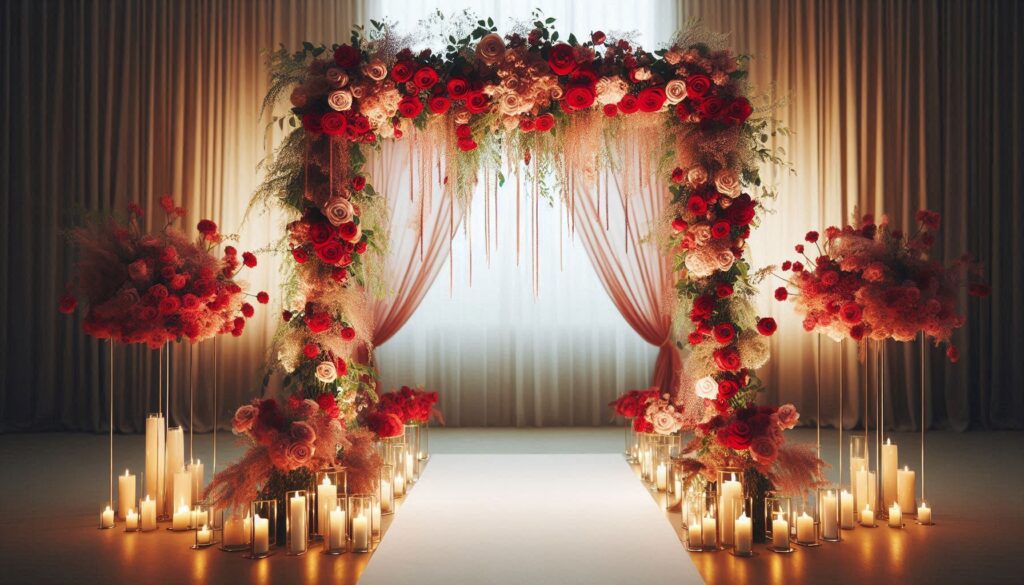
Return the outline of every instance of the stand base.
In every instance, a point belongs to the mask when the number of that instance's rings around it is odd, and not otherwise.
[[[250,545],[247,544],[243,545],[226,545],[222,544],[218,547],[220,551],[229,552],[242,552],[250,549]]]
[[[798,545],[804,547],[811,548],[821,546],[820,542],[815,541],[813,542],[803,542],[796,540],[792,541]]]
[[[258,560],[267,558],[272,556],[276,553],[273,551],[269,551],[269,552],[258,555],[251,553],[244,555],[244,559],[245,558],[253,560]]]
[[[766,547],[769,551],[776,553],[783,554],[790,554],[796,551],[791,547],[784,549],[780,549],[770,545]]]
[[[730,554],[736,557],[745,558],[749,558],[757,556],[759,554],[752,550],[747,553],[738,553],[734,547],[730,552]]]
[[[327,555],[336,556],[344,554],[348,551],[344,549],[336,550],[324,549],[323,554]]]
[[[203,544],[193,544],[190,548],[193,550],[201,550],[212,547],[212,546],[217,543],[213,542],[209,542],[211,543]]]
[[[933,522],[922,522],[918,520],[915,520],[915,523],[919,525],[926,526],[933,526],[937,523]]]

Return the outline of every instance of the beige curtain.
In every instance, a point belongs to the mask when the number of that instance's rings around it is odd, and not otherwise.
[[[190,210],[183,224],[191,231],[200,217],[216,218],[226,233],[238,231],[244,249],[258,249],[276,241],[285,219],[274,214],[257,215],[242,226],[243,213],[259,180],[257,165],[280,136],[264,132],[270,117],[259,117],[268,77],[261,51],[279,46],[296,47],[304,40],[329,43],[346,38],[353,22],[363,21],[363,3],[328,0],[162,0],[132,1],[12,0],[0,4],[0,110],[5,130],[0,140],[0,234],[0,430],[63,428],[87,430],[107,429],[108,347],[81,334],[79,320],[56,313],[56,301],[71,273],[74,252],[62,234],[80,211],[123,210],[129,201],[139,201],[151,212],[160,194],[171,193]],[[275,300],[260,309],[242,337],[218,340],[219,415],[224,422],[236,406],[259,392],[262,374],[251,366],[262,362],[279,314],[279,258],[261,253],[259,268],[247,276],[253,289],[269,291]],[[145,413],[158,409],[156,354],[145,349],[117,347],[114,366],[116,426],[121,431],[141,431]],[[214,421],[211,395],[213,346],[207,341],[196,350],[196,430],[208,430]],[[184,347],[172,353],[172,423],[187,423],[189,406]]]
[[[832,0],[681,0],[681,21],[699,16],[711,30],[731,31],[731,44],[738,53],[754,54],[750,67],[753,82],[762,89],[773,86],[789,100],[777,113],[796,133],[779,141],[796,167],[796,175],[779,172],[772,177],[781,192],[774,211],[756,231],[751,243],[754,265],[776,263],[790,256],[806,228],[840,223],[855,211],[887,213],[897,225],[908,226],[916,210],[927,207],[944,214],[936,255],[949,261],[967,249],[977,254],[989,270],[994,293],[989,301],[964,300],[968,324],[953,337],[964,358],[950,365],[939,350],[928,349],[926,363],[928,390],[926,423],[963,430],[969,427],[1020,428],[1024,425],[1024,374],[1018,357],[1024,354],[1024,314],[1021,225],[1024,221],[1022,115],[1021,30],[1024,25],[1024,4],[1014,1],[925,0],[873,1]],[[780,319],[780,331],[773,339],[772,361],[761,371],[773,402],[794,401],[802,412],[802,421],[814,421],[817,337],[804,333],[790,306],[767,300],[767,285],[762,307]],[[891,344],[887,349],[888,385],[885,420],[904,430],[919,427],[919,344]],[[831,341],[821,340],[824,422],[837,424],[839,347]],[[861,386],[854,347],[846,347],[845,426],[863,421]]]

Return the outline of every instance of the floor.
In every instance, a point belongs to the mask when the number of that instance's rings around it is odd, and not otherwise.
[[[331,560],[317,554],[258,563],[216,551],[191,552],[183,534],[133,535],[96,529],[97,515],[108,495],[108,437],[88,434],[50,433],[0,435],[0,583],[62,583],[73,581],[180,583],[185,576],[191,582],[355,582],[367,561],[348,554]],[[844,532],[844,541],[784,556],[764,551],[753,559],[740,559],[725,553],[692,553],[688,555],[708,583],[1021,583],[1018,557],[1024,541],[1024,433],[962,433],[933,432],[928,434],[928,499],[935,512],[936,526],[922,527],[911,522],[903,532],[882,527]],[[576,428],[572,429],[431,429],[430,448],[433,453],[619,453],[623,447],[621,428]],[[114,447],[116,473],[143,468],[143,436],[116,436]],[[891,439],[902,447],[901,461],[918,468],[918,436],[895,433]],[[239,456],[244,448],[229,434],[218,434],[218,466]],[[195,435],[194,455],[212,467],[212,435]],[[823,455],[827,461],[836,461],[836,434],[822,431]],[[814,431],[794,430],[795,440],[814,442]],[[678,515],[664,513],[665,521],[682,534]],[[600,490],[602,486],[579,486],[583,489]]]

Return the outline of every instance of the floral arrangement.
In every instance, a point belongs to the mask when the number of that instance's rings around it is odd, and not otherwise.
[[[433,417],[443,422],[441,414],[435,407],[439,397],[437,392],[427,391],[421,388],[413,388],[403,385],[400,389],[381,394],[376,405],[366,413],[365,421],[368,428],[382,438],[398,436],[404,432],[404,425],[411,424],[427,424]]]
[[[651,388],[644,390],[628,390],[608,405],[613,408],[616,414],[626,418],[635,419],[645,413],[648,402],[656,397],[660,394],[660,390],[656,388]]]
[[[61,299],[59,309],[66,314],[74,312],[80,299],[88,306],[82,329],[90,336],[127,343],[144,343],[155,349],[167,342],[185,338],[194,343],[221,334],[241,335],[247,319],[254,315],[254,307],[244,297],[251,296],[262,305],[270,302],[268,293],[247,295],[235,279],[243,267],[254,268],[257,264],[256,256],[249,252],[239,255],[234,246],[225,246],[223,257],[218,260],[211,252],[225,239],[214,222],[204,218],[198,224],[199,238],[194,242],[172,227],[177,219],[185,215],[186,209],[176,206],[171,196],[162,196],[159,201],[166,217],[163,228],[157,233],[144,233],[139,222],[145,211],[138,204],[130,203],[126,222],[111,218],[72,230],[71,237],[79,252],[75,279]]]
[[[911,341],[920,333],[933,338],[936,344],[949,342],[954,330],[964,325],[965,319],[958,309],[960,289],[966,285],[970,296],[987,296],[990,288],[981,281],[980,266],[965,254],[948,266],[927,256],[941,221],[939,213],[923,210],[916,214],[917,230],[909,235],[891,227],[886,216],[876,223],[873,215],[864,215],[856,226],[828,227],[822,236],[816,231],[807,232],[804,242],[794,247],[801,258],[781,264],[781,270],[789,274],[785,286],[777,288],[774,295],[779,301],[791,300],[803,318],[803,328],[808,331],[821,331],[838,340],[848,337],[858,342],[863,339]],[[950,343],[946,353],[950,361],[956,362],[960,352]],[[812,256],[807,253],[812,244],[817,254]]]

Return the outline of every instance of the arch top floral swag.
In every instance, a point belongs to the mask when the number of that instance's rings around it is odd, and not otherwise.
[[[702,457],[745,461],[767,472],[776,463],[778,441],[765,445],[756,433],[715,441],[716,429],[734,426],[708,424],[711,418],[748,421],[747,428],[779,419],[774,408],[753,405],[759,385],[752,371],[769,359],[766,339],[775,329],[774,320],[758,318],[749,298],[755,293],[744,251],[751,229],[758,225],[763,200],[775,195],[760,179],[759,165],[782,162],[767,141],[778,130],[766,99],[755,108],[746,82],[745,57],[732,54],[716,36],[695,25],[679,32],[667,46],[653,52],[595,31],[587,39],[561,38],[552,18],[539,18],[518,32],[500,35],[491,19],[475,20],[467,30],[448,36],[444,51],[416,50],[404,46],[391,27],[378,23],[354,30],[348,42],[327,47],[305,43],[300,51],[279,50],[270,54],[272,82],[264,107],[272,108],[287,96],[291,110],[273,122],[287,134],[271,161],[253,203],[281,205],[294,216],[287,227],[287,248],[293,260],[282,324],[272,351],[292,400],[265,416],[283,423],[325,416],[335,419],[338,448],[364,432],[376,399],[371,370],[355,358],[369,342],[371,323],[365,308],[365,291],[381,293],[378,274],[384,262],[386,207],[364,168],[386,140],[410,144],[410,197],[429,201],[432,192],[442,191],[466,206],[476,185],[513,182],[533,198],[559,191],[567,207],[574,206],[573,189],[601,189],[603,168],[631,174],[642,184],[667,183],[664,214],[647,236],[657,239],[677,275],[675,321],[688,353],[678,386],[662,407],[680,426],[695,432]],[[264,468],[287,472],[304,467],[271,439],[255,442],[252,457],[265,459]],[[213,491],[225,494],[227,477],[215,479]],[[632,157],[622,156],[621,143],[636,145]],[[234,487],[254,488],[240,480],[236,469]],[[261,404],[246,417],[264,417]],[[713,389],[716,401],[696,395]],[[785,428],[795,421],[795,413],[786,413]]]

